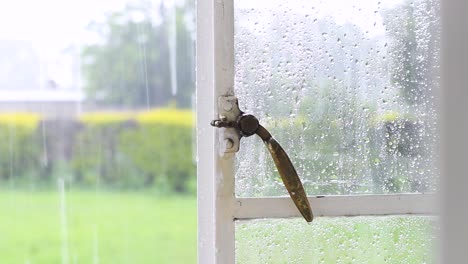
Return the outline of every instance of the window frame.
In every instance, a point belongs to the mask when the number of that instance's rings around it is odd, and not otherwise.
[[[442,24],[441,41],[442,45],[441,68],[441,88],[438,97],[440,101],[439,107],[440,113],[441,143],[440,162],[441,168],[440,197],[437,201],[441,222],[439,234],[440,240],[438,263],[466,263],[466,258],[468,238],[468,208],[466,204],[468,200],[468,193],[465,188],[468,184],[468,164],[466,160],[468,156],[468,119],[466,115],[468,111],[468,88],[468,53],[465,49],[468,45],[468,17],[465,12],[468,8],[468,2],[455,0],[441,0],[441,14]]]
[[[217,101],[223,96],[234,96],[234,0],[197,0],[197,79],[196,83],[197,91],[196,101],[197,111],[198,211],[198,263],[209,264],[219,263],[226,264],[235,264],[235,220],[263,218],[277,218],[300,217],[300,214],[289,197],[243,198],[235,198],[234,155],[236,151],[226,151],[225,144],[226,140],[232,140],[234,150],[240,145],[231,128],[213,129],[209,123],[220,115],[228,114]],[[435,207],[436,194],[416,194],[351,195],[331,196],[308,196],[315,216],[322,217],[381,215],[435,215],[437,211]]]

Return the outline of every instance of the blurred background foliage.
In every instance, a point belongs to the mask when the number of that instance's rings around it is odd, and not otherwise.
[[[45,120],[41,122],[37,115],[29,114],[0,114],[0,136],[7,144],[0,146],[2,181],[13,187],[30,186],[42,187],[55,185],[57,178],[66,176],[67,183],[76,187],[95,187],[107,189],[124,189],[131,190],[149,188],[161,192],[196,193],[195,163],[193,159],[193,117],[191,111],[166,108],[140,112],[115,113],[107,112],[86,113],[77,120]],[[68,132],[57,136],[57,131]],[[49,129],[43,130],[44,125]]]
[[[9,144],[0,145],[0,178],[3,186],[17,187],[56,188],[57,178],[64,178],[68,186],[79,188],[99,188],[117,190],[131,190],[150,189],[163,193],[184,193],[195,194],[196,178],[193,146],[194,122],[191,108],[195,89],[194,55],[195,41],[194,1],[179,1],[172,3],[142,0],[128,2],[122,9],[108,12],[101,18],[89,22],[86,31],[94,35],[94,41],[84,43],[80,50],[79,58],[82,87],[85,94],[84,101],[80,103],[79,113],[58,118],[29,112],[0,113],[0,139]]]
[[[166,105],[170,102],[176,103],[178,107],[189,108],[194,90],[194,66],[193,11],[194,5],[193,1],[185,1],[183,5],[176,5],[173,10],[165,7],[163,1],[158,8],[146,1],[133,4],[128,4],[125,9],[108,15],[105,21],[100,22],[94,21],[89,24],[89,30],[96,33],[100,41],[95,44],[84,46],[82,53],[82,66],[88,103],[133,108],[150,107]],[[171,55],[173,51],[176,55],[175,64],[171,65]]]
[[[147,111],[118,113],[108,112],[85,113],[76,120],[40,120],[36,114],[0,114],[0,137],[10,144],[5,144],[0,147],[2,166],[2,181],[16,187],[33,186],[39,188],[56,184],[57,178],[66,176],[67,183],[76,187],[126,190],[151,189],[163,193],[196,193],[195,162],[193,156],[193,139],[194,135],[193,114],[190,110],[181,110],[173,108],[166,108]],[[356,142],[356,137],[352,136],[353,130],[335,118],[336,122],[329,123],[320,118],[314,121],[315,125],[304,130],[304,116],[300,115],[293,119],[274,120],[273,133],[280,138],[284,135],[298,135],[293,140],[293,144],[301,144],[311,151],[301,154],[301,162],[297,165],[308,167],[309,174],[303,176],[305,185],[321,192],[343,193],[357,188],[374,188],[376,193],[385,192],[424,191],[429,187],[416,185],[416,180],[410,178],[404,162],[410,162],[415,155],[424,155],[417,132],[421,124],[407,116],[400,116],[392,111],[382,115],[371,113],[358,125],[367,127],[369,138],[361,138],[362,142]],[[366,167],[361,166],[353,159],[352,152],[365,145],[368,149],[366,160],[371,164],[374,186],[347,186],[346,191],[340,186],[338,174],[361,175],[367,174]],[[391,162],[397,156],[400,166],[389,166],[396,171],[390,172],[381,169],[385,162]],[[328,120],[339,111],[330,111],[329,115],[320,115]],[[343,169],[332,174],[328,173],[338,167]],[[281,186],[272,186],[272,192]],[[269,169],[274,170],[274,165],[270,163]]]

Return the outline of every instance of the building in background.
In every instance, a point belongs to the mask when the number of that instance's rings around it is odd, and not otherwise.
[[[70,49],[52,57],[41,58],[30,41],[14,40],[0,40],[0,113],[17,112],[29,112],[38,113],[48,119],[61,119],[74,117],[81,112],[81,105],[84,99],[84,94],[80,88],[79,81],[79,57],[76,52]]]
[[[36,89],[38,90],[0,90],[0,113],[11,112],[27,112],[38,113],[42,116],[48,119],[57,119],[72,118],[78,115],[81,111],[81,105],[84,97],[82,92],[78,90],[74,90],[46,89],[42,90]]]

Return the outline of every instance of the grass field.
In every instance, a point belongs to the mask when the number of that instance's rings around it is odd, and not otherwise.
[[[15,264],[73,264],[77,263],[94,264],[102,263],[161,264],[185,264],[196,263],[196,199],[192,197],[171,197],[163,198],[147,193],[124,193],[71,191],[66,193],[63,200],[58,192],[22,192],[1,190],[0,195],[0,263]],[[433,263],[432,218],[392,216],[386,217],[320,218],[308,225],[301,219],[276,219],[241,222],[236,224],[237,247],[237,264],[322,263],[415,263]]]
[[[196,199],[192,197],[173,197],[163,198],[143,193],[78,192],[67,192],[63,201],[58,192],[22,192],[1,190],[0,195],[0,263],[15,264],[91,263],[110,263],[114,264],[123,263],[196,263]]]
[[[434,218],[430,217],[406,216],[385,216],[383,217],[354,217],[320,218],[315,219],[313,223],[308,224],[302,219],[262,219],[246,222],[241,222],[236,225],[237,237],[237,263],[248,264],[252,263],[273,264],[303,263],[316,264],[322,263],[326,264],[345,263],[362,264],[366,263],[371,264],[389,263],[394,264],[411,264],[434,263],[433,236],[433,230]]]

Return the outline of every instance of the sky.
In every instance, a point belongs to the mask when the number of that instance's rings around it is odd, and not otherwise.
[[[96,18],[101,18],[106,11],[116,10],[123,7],[125,0],[102,1],[85,0],[77,1],[49,0],[34,1],[30,0],[16,0],[14,1],[4,1],[0,2],[0,38],[7,39],[29,40],[45,55],[50,55],[54,54],[59,50],[72,43],[79,43],[85,39],[86,32],[84,30],[85,26],[92,20]]]
[[[39,56],[42,63],[47,66],[48,77],[53,79],[63,86],[72,86],[73,78],[71,68],[78,58],[79,48],[83,44],[95,42],[97,37],[85,28],[93,20],[103,20],[106,13],[123,9],[126,3],[138,0],[49,0],[16,0],[14,1],[0,1],[0,39],[23,40],[30,42]],[[235,0],[235,7],[242,8],[246,7],[261,8],[265,6],[271,7],[277,5],[289,6],[294,10],[309,10],[313,7],[317,16],[333,16],[338,23],[350,22],[365,27],[369,25],[368,19],[374,19],[378,22],[379,16],[375,15],[375,11],[381,8],[390,7],[404,0],[317,0],[313,1],[303,0],[272,0],[268,1],[240,0]],[[370,35],[374,34],[378,35],[384,31],[380,23],[376,23],[378,27],[370,28]],[[175,0],[165,0],[166,5],[171,5]],[[160,0],[153,0],[154,5],[158,7]],[[75,52],[75,57],[69,54]],[[65,55],[66,49],[70,51]]]
[[[385,29],[382,24],[382,18],[379,11],[392,8],[404,2],[406,0],[268,0],[264,1],[246,0],[234,0],[238,7],[260,9],[264,8],[273,9],[277,6],[281,6],[280,9],[290,9],[297,13],[303,12],[304,14],[308,14],[312,17],[320,19],[327,16],[332,17],[337,24],[344,24],[348,22],[360,26],[364,32],[368,31],[368,36],[375,36],[385,34]],[[376,23],[370,23],[369,20]]]
[[[31,40],[44,56],[54,55],[71,44],[80,44],[93,41],[93,36],[85,30],[85,26],[92,20],[103,18],[105,13],[122,9],[130,0],[43,0],[39,1],[31,0],[16,0],[14,1],[0,1],[0,39],[10,39]],[[345,0],[301,1],[291,0],[285,1],[271,0],[267,1],[239,0],[234,3],[240,6],[250,6],[258,8],[266,4],[270,7],[279,4],[290,6],[294,9],[303,6],[314,6],[320,16],[330,15],[336,18],[337,22],[350,20],[357,24],[369,24],[367,20],[372,13],[382,7],[388,7],[402,2],[402,0],[381,1],[377,0]],[[356,15],[357,9],[361,9],[360,15]],[[156,5],[159,1],[152,0]]]
[[[93,20],[102,21],[106,13],[121,10],[125,7],[126,3],[132,2],[132,0],[45,0],[38,1],[32,0],[16,0],[14,1],[0,1],[0,40],[19,40],[29,42],[39,57],[41,62],[47,70],[48,74],[47,78],[53,79],[62,86],[71,86],[73,82],[73,78],[72,70],[73,64],[77,64],[79,49],[83,44],[96,42],[96,36],[91,32],[86,30],[86,26]],[[159,3],[159,0],[153,0],[154,3]]]

